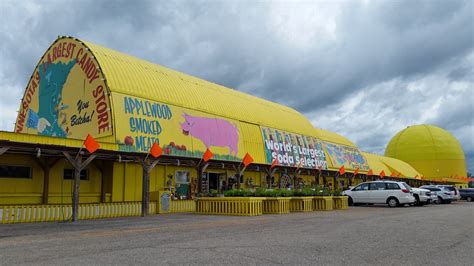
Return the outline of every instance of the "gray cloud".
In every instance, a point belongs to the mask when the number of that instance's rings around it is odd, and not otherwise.
[[[2,0],[0,4],[0,41],[0,88],[10,93],[0,99],[0,128],[11,130],[21,94],[37,61],[57,35],[72,35],[239,90],[293,107],[308,116],[316,126],[341,133],[354,141],[362,148],[370,151],[382,153],[387,142],[396,132],[411,124],[432,123],[450,130],[462,142],[469,164],[470,171],[474,173],[474,148],[472,144],[473,112],[473,95],[474,7],[472,1],[397,1],[273,2],[235,1],[230,3],[210,1],[59,1],[14,1]]]

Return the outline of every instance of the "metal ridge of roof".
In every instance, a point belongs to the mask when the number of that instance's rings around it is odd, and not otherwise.
[[[87,46],[94,55],[102,70],[111,93],[118,93],[183,107],[223,117],[291,132],[310,136],[314,136],[314,130],[312,125],[306,117],[297,111],[289,107],[238,91],[161,66],[93,43],[87,42],[74,38]],[[63,38],[73,38],[71,37],[59,37]]]

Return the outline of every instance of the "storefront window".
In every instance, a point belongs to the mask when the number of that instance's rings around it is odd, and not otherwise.
[[[31,179],[32,175],[31,174],[32,171],[31,167],[23,166],[18,166],[0,165],[0,178],[14,178]]]

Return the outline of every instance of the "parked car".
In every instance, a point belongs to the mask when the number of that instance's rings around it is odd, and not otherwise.
[[[466,200],[469,202],[472,202],[474,199],[474,188],[465,188],[463,189],[459,189],[459,192],[461,199]]]
[[[435,202],[439,204],[444,203],[450,203],[452,202],[453,194],[452,192],[445,189],[441,187],[431,186],[422,186],[419,188],[427,189],[437,196],[437,202]]]
[[[415,197],[415,201],[416,199],[415,205],[420,206],[426,205],[430,203],[432,200],[431,195],[431,191],[426,189],[420,188],[412,188],[413,196]]]
[[[386,181],[373,181],[371,182],[364,182],[349,190],[344,191],[342,194],[348,196],[349,205],[368,204],[387,204],[391,207],[395,207],[407,204],[415,203],[416,201],[410,186],[404,182]]]
[[[449,191],[453,192],[454,196],[453,194],[453,199],[451,200],[456,201],[461,199],[459,191],[455,186],[449,185],[437,185],[437,187],[441,187]]]

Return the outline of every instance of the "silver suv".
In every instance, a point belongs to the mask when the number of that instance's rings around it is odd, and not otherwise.
[[[442,187],[432,186],[422,186],[419,188],[427,189],[431,191],[431,193],[433,193],[437,195],[437,202],[435,202],[439,204],[444,203],[451,203],[453,199],[453,194],[452,192],[447,190]]]

